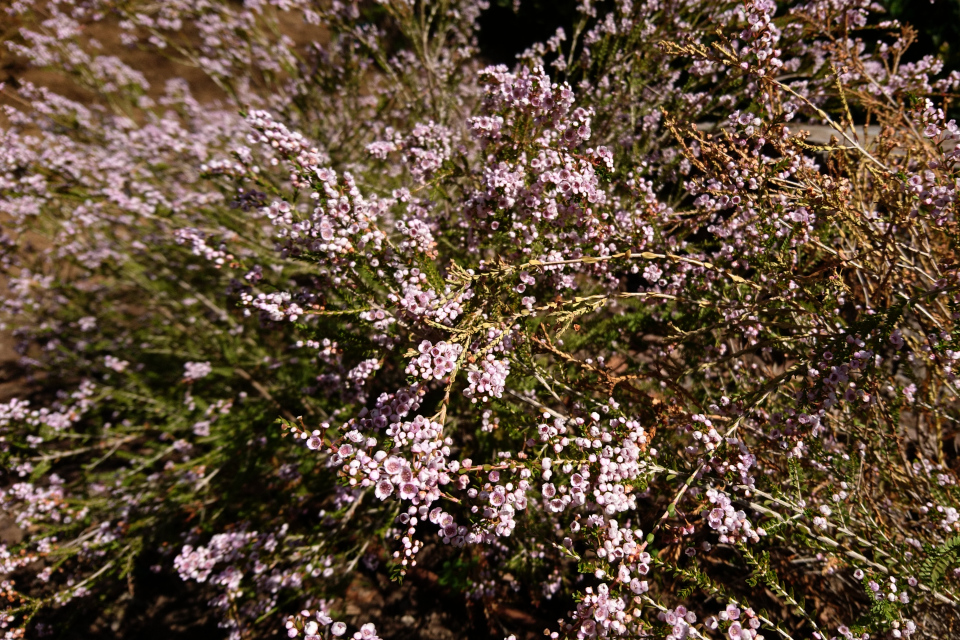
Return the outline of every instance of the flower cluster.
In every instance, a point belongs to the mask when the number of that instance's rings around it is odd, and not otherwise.
[[[457,360],[462,352],[462,345],[441,341],[435,344],[425,339],[419,345],[417,349],[420,355],[410,361],[405,370],[408,375],[427,380],[435,379],[442,380],[455,370],[457,364]]]
[[[960,140],[954,100],[960,76],[936,57],[908,53],[915,32],[883,16],[870,0],[580,1],[575,21],[507,64],[488,65],[478,51],[486,0],[331,2],[301,0],[17,1],[5,7],[14,80],[0,87],[0,321],[15,384],[0,387],[0,595],[9,606],[0,616],[6,639],[57,633],[143,635],[153,615],[205,625],[201,602],[230,639],[466,637],[544,629],[550,638],[648,637],[713,639],[950,637],[960,618],[960,460],[955,447],[960,357]]]
[[[720,491],[709,489],[706,495],[713,508],[703,513],[711,529],[718,531],[720,543],[735,543],[742,540],[757,543],[761,535],[766,535],[762,528],[754,529],[744,511],[735,509],[729,496]]]
[[[184,377],[186,379],[192,381],[201,379],[207,376],[212,372],[212,368],[210,362],[188,362],[183,365],[185,370]]]
[[[489,354],[483,359],[479,371],[470,371],[467,375],[468,385],[463,394],[470,397],[474,403],[479,398],[486,403],[490,397],[501,398],[505,387],[506,379],[509,374],[509,360],[499,360],[492,354]]]

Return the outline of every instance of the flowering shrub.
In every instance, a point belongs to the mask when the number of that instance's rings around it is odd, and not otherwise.
[[[468,602],[475,632],[503,636],[713,638],[951,637],[957,627],[960,531],[956,446],[960,295],[957,264],[960,133],[948,114],[960,77],[932,57],[906,62],[913,31],[885,18],[866,0],[700,2],[693,0],[582,2],[577,23],[522,53],[514,67],[483,65],[475,41],[482,0],[309,3],[305,0],[167,2],[13,1],[6,13],[18,25],[5,43],[25,66],[58,70],[92,98],[78,101],[22,79],[5,87],[0,179],[6,326],[16,341],[26,391],[1,405],[4,512],[13,523],[1,547],[5,638],[68,636],[107,620],[119,634],[144,589],[168,575],[182,581],[176,606],[190,613],[197,593],[213,610],[226,637],[376,638],[410,632],[389,616],[351,611],[351,595],[362,580],[425,581]],[[202,103],[180,77],[152,87],[147,72],[103,51],[95,34],[116,31],[123,46],[200,69],[219,90]],[[829,126],[830,143],[812,144],[803,125]]]

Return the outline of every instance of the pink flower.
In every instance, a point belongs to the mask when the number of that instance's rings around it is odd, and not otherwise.
[[[394,492],[394,485],[389,481],[384,479],[377,483],[375,489],[375,494],[378,499],[384,500]],[[401,491],[401,497],[403,497],[403,493]]]

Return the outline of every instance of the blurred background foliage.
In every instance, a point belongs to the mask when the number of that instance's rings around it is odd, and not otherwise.
[[[486,58],[495,63],[510,64],[515,56],[537,42],[545,41],[561,27],[565,28],[569,37],[569,25],[574,24],[577,17],[576,8],[580,0],[527,0],[517,3],[513,0],[491,0],[490,6],[481,19],[480,43],[481,51]],[[905,61],[915,61],[926,55],[937,54],[944,60],[946,69],[960,69],[960,0],[880,0],[879,4],[885,7],[891,17],[913,26],[918,31],[917,40],[905,57]],[[606,4],[602,0],[593,4],[601,8]]]
[[[891,16],[916,28],[918,32],[918,39],[907,59],[914,60],[929,54],[939,54],[945,63],[945,67],[949,69],[960,68],[960,0],[881,0],[880,4],[886,7]]]

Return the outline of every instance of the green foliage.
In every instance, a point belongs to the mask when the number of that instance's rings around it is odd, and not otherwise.
[[[919,580],[933,588],[938,588],[947,572],[956,565],[960,556],[960,536],[955,536],[946,540],[943,544],[936,547],[925,546],[926,557],[920,565],[918,572]]]

